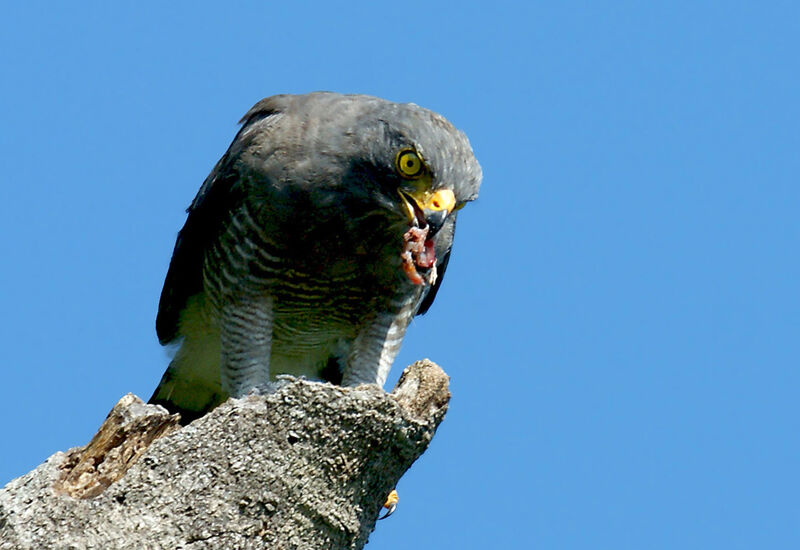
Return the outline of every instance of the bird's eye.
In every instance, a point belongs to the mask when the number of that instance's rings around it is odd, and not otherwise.
[[[420,157],[417,152],[411,149],[403,149],[397,153],[395,161],[396,168],[400,175],[409,179],[415,179],[421,177],[424,172],[424,165]]]

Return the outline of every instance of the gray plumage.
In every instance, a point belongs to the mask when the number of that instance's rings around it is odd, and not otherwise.
[[[242,128],[204,183],[188,210],[188,219],[179,233],[161,297],[156,325],[160,343],[180,345],[151,401],[184,413],[185,418],[199,416],[229,396],[241,396],[254,388],[264,389],[275,374],[288,373],[350,385],[369,383],[383,384],[411,318],[428,310],[440,285],[448,261],[459,207],[477,197],[482,173],[465,136],[441,116],[412,104],[399,104],[368,96],[316,93],[300,96],[280,95],[261,100],[242,118]],[[435,265],[427,269],[430,258],[420,251],[427,247],[435,250]],[[421,174],[409,175],[417,159],[422,163]],[[444,209],[440,202],[454,196],[454,208]],[[425,229],[416,238],[413,225]],[[419,248],[410,253],[415,237]]]

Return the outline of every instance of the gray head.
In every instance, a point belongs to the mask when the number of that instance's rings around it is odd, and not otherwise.
[[[401,223],[416,215],[422,225],[427,217],[435,229],[441,227],[448,214],[476,198],[481,180],[481,170],[465,135],[440,115],[413,104],[400,104],[369,96],[320,92],[304,95],[278,95],[260,101],[241,119],[244,124],[230,151],[238,158],[238,172],[269,177],[271,189],[280,189],[285,186],[307,186],[309,191],[316,194],[316,209],[345,197],[349,201],[360,201],[374,209],[378,207]]]

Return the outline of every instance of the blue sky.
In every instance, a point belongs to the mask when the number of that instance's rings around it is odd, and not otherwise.
[[[323,90],[366,93],[419,104],[442,113],[468,134],[485,173],[481,197],[463,211],[448,277],[431,312],[411,327],[388,384],[393,384],[405,364],[426,356],[438,361],[452,377],[452,406],[429,450],[400,481],[400,510],[373,533],[368,548],[795,548],[800,545],[799,266],[800,158],[800,9],[792,2],[630,2],[408,3],[265,3],[156,3],[8,4],[0,21],[0,158],[2,162],[0,333],[5,377],[0,389],[0,483],[25,473],[55,451],[86,443],[113,404],[128,391],[148,398],[168,361],[153,332],[158,297],[184,209],[237,130],[236,121],[257,100],[268,95]]]

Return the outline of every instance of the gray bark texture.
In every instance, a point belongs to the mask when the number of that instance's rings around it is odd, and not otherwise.
[[[316,549],[363,548],[387,496],[401,476],[426,449],[446,411],[449,399],[448,378],[438,366],[426,360],[409,365],[391,395],[374,386],[347,388],[295,379],[285,380],[274,393],[229,400],[205,416],[180,429],[176,416],[155,405],[146,405],[130,393],[119,402],[88,446],[54,454],[35,470],[10,482],[0,493],[0,549]]]

